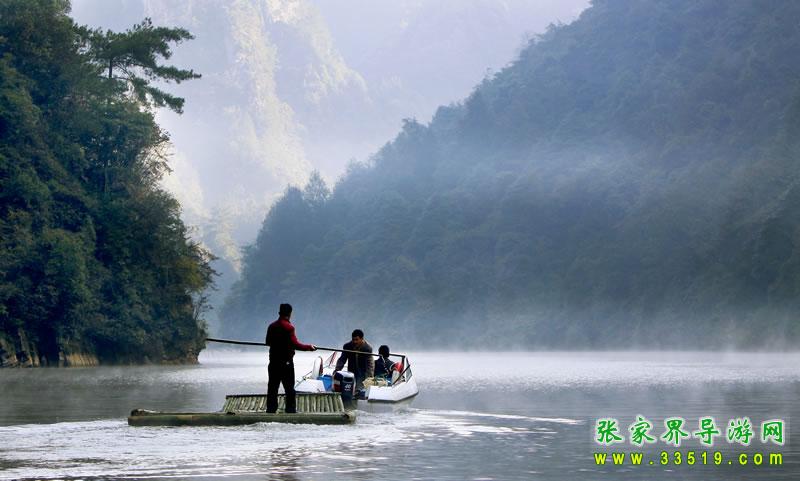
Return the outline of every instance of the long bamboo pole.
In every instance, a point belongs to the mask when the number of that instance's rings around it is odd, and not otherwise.
[[[230,340],[214,338],[206,338],[206,341],[238,345],[267,346],[266,343],[247,341]],[[325,347],[315,346],[317,350],[330,351],[368,355],[379,357],[381,354],[350,350],[340,349]],[[392,353],[389,357],[398,357],[405,358],[405,354],[398,354]]]

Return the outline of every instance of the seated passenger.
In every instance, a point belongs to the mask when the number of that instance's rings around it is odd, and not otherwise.
[[[364,338],[364,332],[360,329],[356,329],[352,332],[351,341],[343,345],[342,349],[345,351],[358,351],[356,352],[345,352],[339,359],[336,364],[335,371],[341,371],[346,363],[350,372],[355,376],[356,387],[356,391],[362,391],[364,388],[364,380],[374,377],[374,369],[373,348]],[[357,352],[366,353],[362,355]]]
[[[375,363],[374,374],[376,378],[383,378],[390,381],[392,375],[392,371],[395,367],[395,363],[389,359],[390,353],[388,345],[381,345],[378,350],[379,356]]]

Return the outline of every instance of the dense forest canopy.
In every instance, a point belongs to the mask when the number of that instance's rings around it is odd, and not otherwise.
[[[157,184],[168,168],[166,154],[169,137],[154,121],[154,108],[165,107],[180,111],[184,101],[161,89],[165,82],[178,82],[199,77],[193,72],[160,63],[171,56],[171,45],[192,38],[186,30],[156,27],[147,20],[125,32],[100,31],[76,25],[69,17],[69,2],[61,0],[1,0],[0,5],[0,358],[6,364],[73,364],[87,362],[193,361],[204,343],[204,291],[211,281],[210,255],[190,239],[177,202]]]
[[[304,189],[290,188],[268,213],[255,243],[246,249],[243,272],[221,314],[227,334],[256,338],[280,301],[293,303],[307,338],[342,339],[355,327],[365,328],[368,338],[412,342],[428,347],[461,345],[630,347],[646,345],[674,348],[787,346],[795,343],[800,332],[796,316],[800,291],[800,190],[797,164],[800,123],[800,4],[792,1],[596,1],[574,23],[554,27],[528,45],[511,65],[482,82],[463,103],[440,108],[428,126],[407,119],[399,136],[380,150],[368,165],[353,165],[331,192],[317,176]]]

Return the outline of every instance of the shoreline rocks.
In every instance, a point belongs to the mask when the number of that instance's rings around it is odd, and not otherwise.
[[[40,354],[35,344],[30,342],[24,330],[19,328],[15,336],[0,332],[0,368],[66,367],[90,367],[102,365],[192,365],[198,364],[198,354],[192,351],[173,358],[167,358],[155,361],[146,357],[137,360],[129,359],[118,359],[101,361],[96,354],[72,343],[65,343],[59,347],[57,359],[49,359],[45,356]]]

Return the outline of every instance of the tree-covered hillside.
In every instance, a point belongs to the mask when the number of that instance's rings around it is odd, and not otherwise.
[[[159,63],[170,56],[170,44],[192,38],[185,30],[155,27],[146,21],[123,33],[97,31],[75,25],[68,16],[69,2],[61,0],[0,0],[0,360],[3,365],[90,364],[98,362],[193,361],[203,345],[202,292],[210,284],[209,254],[190,240],[176,201],[158,186],[158,181],[168,168],[165,155],[169,137],[154,121],[153,108],[165,106],[180,111],[184,101],[165,92],[151,82],[178,82],[198,77],[195,73]]]
[[[406,120],[400,135],[377,153],[369,165],[354,165],[331,192],[316,178],[303,190],[292,188],[270,210],[255,244],[246,249],[244,274],[221,313],[229,334],[255,336],[280,302],[292,302],[310,334],[324,340],[346,337],[352,327],[364,327],[372,339],[417,341],[422,345],[572,346],[617,347],[655,345],[672,348],[786,345],[796,342],[800,329],[796,317],[800,296],[800,193],[798,169],[800,114],[800,3],[789,1],[596,1],[572,24],[555,27],[526,47],[511,65],[481,83],[463,103],[440,108],[429,126]]]

